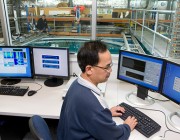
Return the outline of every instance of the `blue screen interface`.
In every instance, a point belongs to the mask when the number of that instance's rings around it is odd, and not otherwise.
[[[30,48],[21,48],[1,47],[0,50],[0,77],[16,78],[20,77],[29,78],[27,77],[32,77],[31,68],[30,52]]]
[[[47,76],[64,77],[68,77],[69,75],[69,56],[68,49],[58,48],[33,48],[34,67],[35,76],[36,75]]]
[[[162,93],[167,97],[179,104],[180,102],[180,65],[174,64],[170,62],[167,62],[166,68],[164,81],[163,84],[163,88]]]
[[[117,78],[121,80],[124,80],[131,83],[150,89],[154,91],[159,91],[160,89],[160,84],[163,66],[164,66],[164,60],[146,55],[138,54],[130,52],[124,51],[120,51],[119,58],[118,73]]]
[[[43,68],[50,68],[59,69],[60,68],[59,65],[60,61],[59,63],[59,56],[44,55],[43,55],[42,56],[42,64]]]

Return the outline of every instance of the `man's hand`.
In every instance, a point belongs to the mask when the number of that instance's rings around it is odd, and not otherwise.
[[[112,114],[113,117],[121,116],[123,112],[124,114],[125,110],[123,107],[119,106],[114,106],[116,107],[112,107],[110,110]]]
[[[137,124],[138,123],[136,118],[133,116],[134,117],[129,116],[124,122],[124,124],[126,124],[130,126],[131,131],[134,129]]]

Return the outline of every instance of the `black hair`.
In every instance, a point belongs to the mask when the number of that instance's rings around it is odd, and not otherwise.
[[[102,53],[107,51],[107,45],[102,42],[98,40],[94,41],[91,41],[83,43],[85,44],[79,49],[77,56],[77,60],[80,68],[82,72],[85,72],[85,69],[87,65],[89,65],[94,66],[98,64],[99,60],[99,54],[97,53]]]

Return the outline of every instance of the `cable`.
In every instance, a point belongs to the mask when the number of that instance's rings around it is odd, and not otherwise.
[[[37,90],[35,91],[37,91],[41,90],[43,86],[40,84],[36,82],[20,82],[23,83],[31,83],[39,85],[41,87]]]
[[[169,129],[165,131],[164,134],[164,139],[166,134],[168,132],[172,132],[178,134],[180,134],[180,132],[175,131],[168,128]]]
[[[135,108],[140,109],[153,111],[157,111],[162,113],[164,115],[165,119],[165,123],[167,130],[164,132],[164,136],[160,136],[164,138],[165,138],[166,133],[170,131],[170,132],[174,132],[175,133],[180,134],[180,132],[175,131],[170,129],[167,125],[167,122],[166,115],[163,111],[154,109],[148,109],[139,107],[135,107]]]
[[[75,73],[72,73],[74,74],[69,76],[77,77],[79,76]]]
[[[169,100],[163,100],[154,98],[148,95],[148,97],[149,97],[155,100],[164,102],[171,101]]]

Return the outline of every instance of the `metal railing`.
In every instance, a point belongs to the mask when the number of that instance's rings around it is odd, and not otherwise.
[[[171,44],[171,35],[173,27],[173,16],[175,13],[175,11],[161,10],[156,10],[136,9],[132,9],[131,18],[130,30],[132,34],[140,40],[145,46],[148,51],[153,55],[157,55],[163,57],[168,57]],[[159,27],[164,28],[161,32],[157,29],[159,29]],[[163,14],[164,18],[162,19],[161,15],[162,16]],[[141,18],[138,16],[141,15]]]

